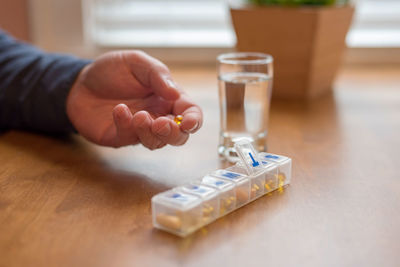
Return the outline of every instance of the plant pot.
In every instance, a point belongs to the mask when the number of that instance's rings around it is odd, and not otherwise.
[[[274,57],[274,77],[273,98],[297,98],[308,99],[316,97],[330,90],[341,61],[342,54],[345,48],[345,38],[351,23],[354,7],[349,5],[341,7],[257,7],[231,8],[232,21],[237,37],[237,51],[262,52],[270,54]]]

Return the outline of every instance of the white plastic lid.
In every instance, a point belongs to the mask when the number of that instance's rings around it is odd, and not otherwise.
[[[284,156],[268,153],[262,152],[258,154],[258,157],[262,160],[270,161],[275,162],[281,163],[289,159],[289,158]]]
[[[233,188],[234,188],[235,184],[234,183],[227,180],[222,179],[208,175],[207,175],[200,179],[201,184],[202,183],[218,189],[222,191],[227,191]]]
[[[261,162],[264,169],[269,170],[273,169],[278,167],[280,165],[277,162],[269,161],[261,159]]]
[[[205,200],[207,200],[217,195],[218,193],[217,189],[198,183],[192,182],[194,183],[187,184],[180,187],[178,188],[181,190],[187,193],[190,193],[200,197]]]
[[[202,202],[200,198],[196,196],[181,192],[175,189],[173,189],[159,194],[153,197],[152,201],[157,203],[181,210],[186,210],[198,205]]]
[[[235,182],[238,182],[246,178],[247,176],[244,175],[239,173],[227,170],[221,169],[219,170],[217,170],[211,173],[210,175],[220,178],[227,179],[231,180]]]
[[[242,140],[237,141],[234,146],[236,151],[245,167],[249,175],[251,175],[259,171],[259,170],[261,166],[261,162],[258,158],[258,154],[255,150],[253,146],[252,147],[251,142],[245,139],[240,139]]]

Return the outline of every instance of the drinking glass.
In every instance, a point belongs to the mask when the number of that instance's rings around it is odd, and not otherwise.
[[[217,58],[218,70],[219,92],[220,120],[220,135],[218,152],[221,157],[231,162],[236,162],[238,158],[234,148],[235,141],[244,138],[248,139],[258,151],[267,151],[268,122],[272,90],[273,68],[273,57],[267,54],[250,52],[239,52],[219,55]]]

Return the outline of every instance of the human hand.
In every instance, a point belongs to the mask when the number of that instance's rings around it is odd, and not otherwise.
[[[167,144],[176,145],[182,145],[187,141],[189,134],[197,131],[202,126],[202,112],[199,106],[192,102],[184,92],[180,91],[172,80],[168,68],[161,62],[140,51],[118,51],[104,54],[88,65],[81,71],[70,91],[67,100],[67,114],[70,120],[79,133],[87,139],[99,145],[117,147],[141,143],[151,150],[163,147]],[[173,120],[176,115],[183,115],[182,124],[177,125]]]

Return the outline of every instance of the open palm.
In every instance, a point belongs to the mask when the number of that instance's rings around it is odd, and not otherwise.
[[[67,113],[71,121],[79,133],[92,142],[102,145],[116,147],[133,144],[141,143],[149,149],[161,148],[167,144],[176,145],[182,145],[187,141],[189,134],[198,130],[202,123],[202,113],[200,108],[190,100],[186,94],[178,90],[170,75],[168,68],[159,61],[140,51],[120,51],[105,54],[84,68],[79,75],[71,90],[67,99]],[[179,127],[173,120],[174,116],[183,114],[183,121]]]

